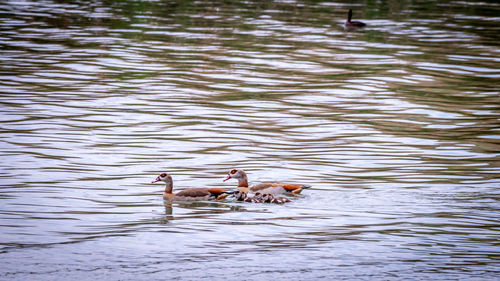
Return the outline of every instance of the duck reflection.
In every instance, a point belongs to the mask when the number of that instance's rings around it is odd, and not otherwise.
[[[179,220],[183,218],[207,218],[217,214],[233,212],[245,212],[248,210],[243,206],[230,204],[231,202],[226,203],[218,201],[207,201],[185,202],[175,202],[164,200],[165,215],[160,219],[160,224],[166,224],[174,220]],[[174,208],[189,209],[190,211],[189,216],[174,216]]]
[[[173,211],[172,202],[164,201],[165,212],[165,216],[160,219],[160,224],[167,224],[169,221],[174,220]]]

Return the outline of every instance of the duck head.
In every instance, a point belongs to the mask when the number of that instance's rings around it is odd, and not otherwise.
[[[242,177],[246,177],[246,175],[244,171],[239,169],[232,169],[228,174],[228,176],[223,180],[224,182],[228,180],[233,178],[238,180],[244,178]]]
[[[248,181],[246,173],[243,170],[239,169],[232,169],[228,174],[228,176],[223,180],[224,182],[230,179],[237,179],[238,181],[238,187],[248,187]]]
[[[165,191],[167,193],[172,193],[173,185],[173,181],[171,176],[167,173],[161,173],[156,179],[151,182],[154,183],[161,181],[165,183],[166,184]]]
[[[166,173],[161,173],[156,179],[151,182],[154,183],[155,183],[159,181],[163,181],[163,182],[167,183],[172,181],[172,179],[170,175]]]
[[[262,200],[267,203],[270,203],[273,199],[274,201],[274,196],[271,194],[265,194],[262,196]]]

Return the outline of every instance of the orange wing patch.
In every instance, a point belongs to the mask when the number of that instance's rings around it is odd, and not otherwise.
[[[281,186],[286,190],[290,192],[291,191],[297,190],[302,188],[302,186],[301,185],[293,184],[285,184]]]
[[[272,187],[281,187],[287,191],[288,192],[290,192],[301,189],[303,187],[300,185],[294,184],[276,183],[270,182],[266,182],[268,183],[263,183],[252,186],[252,190],[255,191],[257,191]]]
[[[226,191],[228,190],[225,188],[209,188],[208,191],[209,193],[217,195],[221,194]]]

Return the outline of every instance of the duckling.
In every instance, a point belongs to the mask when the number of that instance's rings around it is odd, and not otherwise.
[[[265,201],[263,199],[263,195],[265,195],[259,192],[258,192],[256,193],[255,193],[254,197],[262,201]]]
[[[285,197],[275,197],[272,203],[282,204],[286,203],[291,202],[291,200]]]
[[[237,201],[243,201],[247,196],[247,194],[245,192],[237,191],[233,194]]]
[[[281,204],[288,203],[286,202],[291,202],[291,200],[285,197],[275,197],[271,194],[264,194],[262,197],[262,201],[266,203]]]
[[[234,195],[237,201],[240,201],[252,203],[262,203],[262,200],[259,198],[255,196],[253,197],[249,197],[246,192],[238,191],[234,193]]]

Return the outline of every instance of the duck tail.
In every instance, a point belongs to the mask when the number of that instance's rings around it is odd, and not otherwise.
[[[297,194],[296,195],[301,193],[302,191],[302,190],[310,188],[312,186],[305,185],[301,185],[303,186],[299,186],[301,187],[290,192],[293,194]]]

